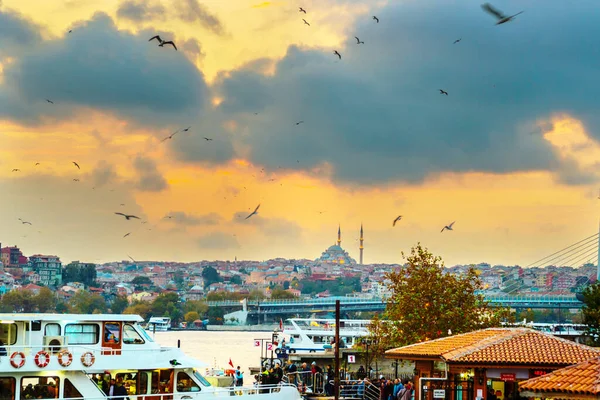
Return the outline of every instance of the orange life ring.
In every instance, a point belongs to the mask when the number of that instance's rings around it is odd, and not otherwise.
[[[49,364],[50,360],[50,354],[46,351],[42,350],[37,353],[36,354],[34,360],[36,365],[40,368],[44,368]]]
[[[22,352],[15,352],[11,355],[10,360],[10,362],[13,367],[18,369],[19,368],[23,367],[25,363],[25,354]],[[16,362],[16,357],[20,357],[20,361]]]
[[[71,364],[73,360],[73,356],[70,352],[66,350],[62,350],[57,354],[57,358],[59,363],[62,367],[67,367]],[[67,358],[65,362],[64,356],[68,357]]]
[[[93,353],[88,351],[81,356],[81,361],[83,365],[87,367],[91,367],[94,363],[95,361],[95,357]]]

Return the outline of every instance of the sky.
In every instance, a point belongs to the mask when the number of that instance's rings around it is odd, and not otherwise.
[[[103,262],[126,259],[179,261],[288,258],[316,258],[336,240],[338,223],[342,230],[342,247],[358,260],[359,225],[364,224],[364,263],[396,263],[419,241],[449,265],[485,262],[524,266],[597,232],[600,200],[600,125],[597,72],[599,63],[600,9],[594,0],[580,0],[575,8],[563,1],[495,0],[493,5],[508,15],[524,12],[501,26],[476,2],[437,0],[309,0],[295,1],[227,0],[0,0],[0,177],[0,244],[19,246],[25,254],[56,254],[64,261]],[[176,44],[160,47],[155,35]],[[115,212],[137,215],[140,219],[127,220]],[[454,220],[454,231],[439,231]],[[244,219],[259,204],[258,214]]]

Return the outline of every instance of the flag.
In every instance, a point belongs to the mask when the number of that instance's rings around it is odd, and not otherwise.
[[[280,330],[284,331],[283,330],[283,322],[281,318],[280,319],[279,326]]]
[[[234,368],[234,365],[230,357],[229,361],[229,365],[233,368]]]

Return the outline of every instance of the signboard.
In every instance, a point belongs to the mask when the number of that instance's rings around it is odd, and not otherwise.
[[[355,360],[355,355],[348,355],[348,363],[353,363],[357,362]]]
[[[549,371],[541,370],[532,370],[531,373],[531,375],[535,377],[540,376],[546,375],[548,372]]]
[[[441,399],[445,398],[445,390],[443,389],[434,389],[433,392],[433,398],[440,399]]]
[[[260,347],[260,340],[255,340],[254,343],[254,347]]]
[[[267,351],[273,351],[274,349],[273,343],[268,343],[267,346]]]
[[[500,379],[503,381],[508,382],[512,382],[516,381],[516,374],[512,373],[501,373],[500,375]]]

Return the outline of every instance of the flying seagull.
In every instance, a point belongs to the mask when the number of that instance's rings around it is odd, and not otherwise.
[[[40,164],[41,163],[37,162],[36,161],[35,166],[40,165]]]
[[[153,37],[148,40],[151,41],[154,39],[157,39],[159,43],[159,47],[163,47],[166,44],[172,44],[176,51],[177,49],[173,41],[165,41],[161,39],[159,35],[157,35]]]
[[[442,233],[445,230],[453,230],[453,228],[452,227],[455,222],[455,221],[453,222],[452,223],[448,225],[443,227],[441,231]]]
[[[302,12],[306,14],[306,11],[301,7],[299,7],[299,12]]]
[[[374,19],[372,20],[375,20],[378,24],[379,22],[379,18],[376,16],[371,17]]]
[[[455,40],[453,44],[459,43],[462,39],[463,38],[458,38],[460,39]]]
[[[445,91],[441,89],[439,89],[441,95],[442,94],[446,94],[444,95],[448,96],[448,92]]]
[[[19,222],[20,220],[22,224],[25,224],[32,225],[32,223],[27,221],[25,221],[20,218],[19,217]]]
[[[495,24],[498,25],[508,22],[512,20],[518,15],[524,12],[522,11],[520,12],[511,16],[507,16],[505,15],[500,11],[496,9],[489,3],[486,3],[481,6],[483,9],[485,11],[496,17],[499,21]]]
[[[134,215],[128,215],[123,213],[117,212],[115,212],[116,215],[120,215],[126,218],[126,220],[130,220],[131,218],[140,219],[140,218]]]
[[[204,140],[208,141],[212,141],[214,139],[210,138],[204,137]]]
[[[72,180],[75,182],[79,182],[79,179],[75,178]]]
[[[300,122],[296,122],[295,125],[299,125],[305,122],[303,121],[298,121]]]
[[[256,215],[258,210],[260,206],[260,204],[259,204],[252,213],[248,215],[245,219],[247,220],[248,219],[254,215]]]
[[[393,222],[393,226],[395,226],[397,222],[401,220],[402,219],[402,215],[399,215],[399,216],[395,218]]]
[[[357,40],[357,44],[364,44],[364,41],[360,41],[360,39],[359,38],[355,36],[356,40]]]
[[[12,169],[12,172],[20,172],[20,169]]]
[[[191,127],[192,126],[188,127],[182,130],[184,132],[188,132]]]
[[[304,19],[303,18],[304,24],[305,24],[309,26],[311,25]]]
[[[54,102],[48,99],[44,99],[47,100],[45,101],[51,104],[54,104]]]
[[[177,48],[174,42],[172,41],[165,41],[163,42],[158,46],[160,47],[164,47],[164,45],[169,44],[171,44],[177,52]]]
[[[128,255],[129,258],[135,263],[136,263],[136,259],[135,261],[131,256]]]
[[[165,138],[161,140],[161,143],[169,139],[173,139],[172,138],[175,134],[179,132],[179,130],[176,131],[170,135]]]
[[[130,235],[132,233],[128,233],[124,235],[123,238],[124,238]]]
[[[80,168],[80,167],[78,163],[76,162],[72,162],[79,170]]]
[[[336,50],[333,52],[333,54],[338,56],[341,61],[341,57],[342,58],[340,53]]]

